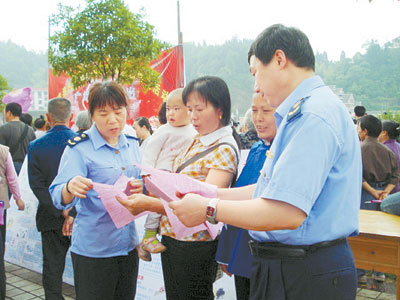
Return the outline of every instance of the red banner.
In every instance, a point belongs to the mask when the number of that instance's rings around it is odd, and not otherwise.
[[[142,116],[149,118],[158,114],[159,107],[171,91],[184,85],[184,81],[183,77],[184,71],[183,67],[184,63],[182,46],[180,45],[162,52],[158,58],[151,62],[151,67],[160,74],[160,81],[158,85],[145,93],[138,82],[124,86],[128,95],[129,101],[129,109],[128,122],[132,123],[137,117]],[[75,115],[80,111],[88,109],[88,97],[89,91],[94,82],[76,89],[73,89],[70,78],[64,74],[58,77],[54,76],[51,69],[49,69],[49,99],[56,97],[64,97],[70,100],[73,105],[73,111]]]

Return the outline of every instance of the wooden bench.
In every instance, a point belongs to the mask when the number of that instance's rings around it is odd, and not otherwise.
[[[349,243],[352,249],[357,268],[372,270],[394,274],[397,276],[397,284],[396,299],[400,300],[400,216],[388,214],[380,211],[360,210],[359,216],[360,232],[359,236],[348,238]]]

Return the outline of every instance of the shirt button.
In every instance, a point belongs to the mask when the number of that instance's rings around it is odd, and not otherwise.
[[[119,151],[117,150],[116,149],[115,154],[119,154]]]
[[[123,167],[120,169],[124,170],[127,168]]]

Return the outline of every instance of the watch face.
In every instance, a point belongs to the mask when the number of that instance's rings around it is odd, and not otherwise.
[[[207,208],[206,215],[210,217],[213,217],[214,216],[215,208],[208,206]]]

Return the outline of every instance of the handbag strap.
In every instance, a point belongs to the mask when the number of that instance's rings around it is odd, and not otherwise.
[[[188,160],[178,167],[175,173],[179,173],[185,168],[189,165],[196,161],[205,156],[217,148],[222,145],[227,145],[231,147],[234,151],[236,155],[237,160],[239,163],[239,158],[238,153],[235,147],[230,143],[226,142],[222,142],[222,143],[217,144],[197,154]],[[236,171],[235,174],[237,173]]]
[[[10,147],[9,152],[13,154],[17,151],[22,142],[25,138],[27,136],[28,130],[28,125],[25,124],[24,130],[23,131],[18,141]]]

